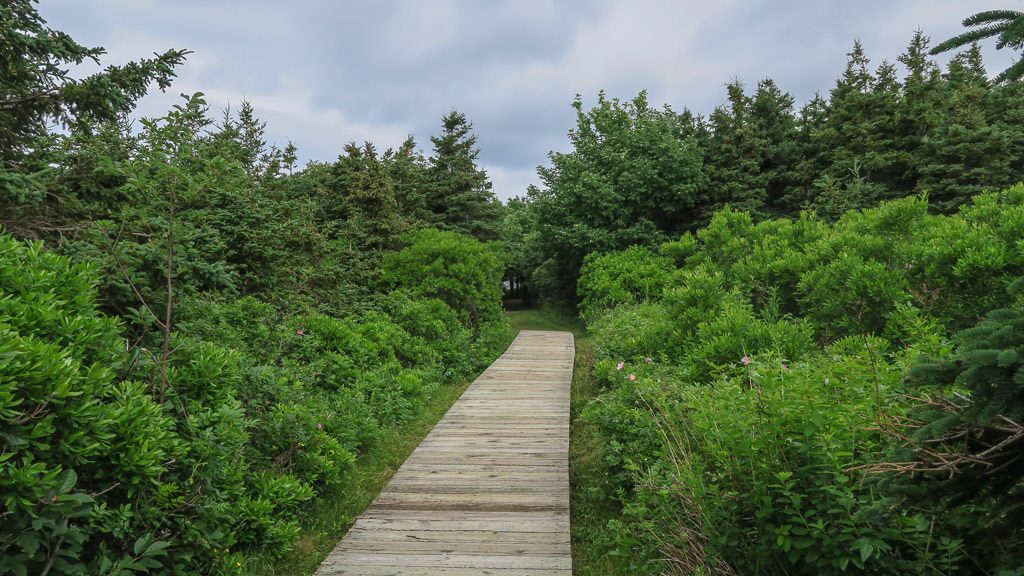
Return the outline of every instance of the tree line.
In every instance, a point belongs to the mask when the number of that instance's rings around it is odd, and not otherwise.
[[[248,574],[272,571],[316,509],[315,498],[351,498],[359,460],[385,435],[417,417],[442,386],[455,386],[499,354],[511,337],[500,306],[504,252],[496,245],[500,206],[480,165],[471,123],[458,111],[444,115],[429,156],[417,150],[414,139],[380,153],[371,143],[347,145],[335,161],[298,166],[295,145],[272,146],[250,102],[215,115],[201,93],[186,95],[165,114],[130,124],[126,117],[151,86],[167,89],[189,51],[175,50],[79,78],[66,71],[79,63],[100,62],[103,54],[46,25],[31,0],[13,0],[0,6],[0,345],[0,574]]]
[[[707,224],[715,213],[726,206],[751,213],[756,220],[784,217],[796,218],[806,210],[825,220],[835,220],[849,210],[868,208],[886,200],[925,193],[935,213],[952,213],[976,194],[1009,186],[1018,180],[1024,168],[1024,137],[1019,129],[1024,113],[1024,88],[1021,83],[990,81],[977,44],[954,55],[943,69],[929,56],[929,38],[919,30],[895,63],[885,60],[873,67],[861,43],[855,43],[834,86],[797,107],[793,98],[768,77],[751,89],[737,79],[726,86],[726,101],[706,116],[651,105],[645,92],[626,102],[600,93],[597,104],[588,110],[580,97],[573,104],[577,114],[576,126],[569,133],[572,151],[551,154],[549,164],[540,168],[542,185],[527,192],[530,214],[518,215],[514,207],[506,218],[532,221],[525,229],[510,223],[508,242],[530,244],[511,265],[532,277],[536,290],[569,305],[576,301],[575,280],[586,253],[623,249],[632,244],[654,245]]]

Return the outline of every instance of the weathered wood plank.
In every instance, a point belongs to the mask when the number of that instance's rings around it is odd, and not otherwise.
[[[464,576],[490,574],[498,576],[570,576],[568,452],[570,385],[575,354],[571,333],[522,331],[503,356],[482,373],[405,462],[316,573],[320,576]]]
[[[318,573],[324,576],[483,576],[487,575],[496,576],[570,576],[572,570],[540,569],[470,568],[409,567],[364,566],[335,564],[321,569]]]

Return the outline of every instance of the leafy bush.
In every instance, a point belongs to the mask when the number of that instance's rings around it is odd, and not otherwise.
[[[43,250],[41,244],[26,245],[0,233],[0,381],[0,418],[3,442],[0,454],[0,490],[4,519],[0,533],[0,573],[41,573],[48,564],[63,573],[111,573],[137,562],[140,567],[158,568],[168,541],[154,540],[152,532],[130,545],[146,528],[131,520],[139,499],[149,497],[161,483],[166,461],[181,452],[171,419],[144,392],[146,386],[133,382],[116,383],[117,372],[122,366],[123,348],[116,321],[95,312],[95,278],[88,267],[68,264],[68,260]]]
[[[359,453],[369,447],[383,431],[412,419],[438,384],[465,376],[509,341],[505,324],[480,325],[484,337],[472,339],[455,311],[441,301],[393,294],[380,310],[340,318],[312,312],[293,314],[252,297],[229,299],[213,295],[184,295],[176,308],[179,323],[171,336],[166,364],[160,357],[158,340],[146,335],[127,353],[116,321],[95,311],[97,277],[88,267],[0,234],[0,356],[0,406],[4,447],[0,467],[5,522],[0,533],[0,573],[36,573],[50,562],[62,573],[111,574],[170,566],[183,573],[239,574],[251,556],[274,558],[291,547],[309,500],[324,492],[344,488]]]
[[[808,216],[792,221],[755,221],[747,215],[726,209],[714,216],[709,227],[663,248],[677,266],[660,296],[639,304],[625,302],[590,320],[596,358],[593,374],[606,390],[582,411],[585,421],[599,431],[603,479],[594,483],[621,511],[602,534],[588,535],[614,553],[629,557],[632,573],[771,574],[901,574],[1018,573],[1021,477],[1014,451],[1019,443],[1021,320],[1020,276],[1024,274],[1019,232],[1024,229],[1024,193],[1017,187],[999,194],[981,195],[954,216],[931,215],[923,198],[903,198],[868,210],[848,212],[831,226]],[[985,320],[955,337],[956,351],[948,343],[947,330],[958,329],[984,313]],[[608,255],[591,261],[613,261],[626,255]],[[903,377],[922,353],[933,359],[919,362]]]
[[[497,321],[502,317],[501,300],[501,278],[505,267],[494,251],[475,239],[452,232],[424,229],[410,234],[404,238],[405,248],[386,254],[383,260],[383,279],[393,287],[420,298],[436,298],[444,302],[459,314],[465,326],[477,331],[482,324]]]
[[[659,358],[678,355],[673,345],[679,341],[675,336],[676,327],[671,320],[665,306],[659,303],[643,303],[618,306],[600,317],[597,321],[590,325],[590,330],[595,336],[596,352],[603,357],[621,360],[639,360],[645,358]]]
[[[667,257],[657,255],[647,248],[636,246],[620,251],[602,255],[593,252],[587,256],[581,269],[577,287],[580,298],[579,310],[582,317],[586,319],[594,318],[604,310],[620,304],[640,302],[649,299],[658,297],[670,278],[673,268],[672,261]]]

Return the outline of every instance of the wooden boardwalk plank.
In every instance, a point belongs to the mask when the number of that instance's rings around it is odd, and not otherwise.
[[[401,467],[318,570],[317,576],[481,576],[571,576],[568,463],[569,401],[575,346],[570,332],[522,331],[504,354],[471,385]]]

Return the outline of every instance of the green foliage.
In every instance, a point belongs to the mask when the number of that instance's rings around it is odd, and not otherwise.
[[[885,486],[905,505],[926,506],[940,511],[935,527],[940,533],[961,540],[966,547],[992,558],[995,568],[1008,571],[1019,567],[1024,560],[1019,553],[1024,536],[1020,529],[1024,508],[1020,504],[1022,468],[1018,458],[1023,431],[1019,423],[1024,419],[1024,361],[1020,358],[1024,345],[1024,317],[1019,300],[1014,307],[990,311],[977,325],[955,335],[955,351],[933,358],[922,357],[908,372],[908,384],[929,400],[908,411],[912,419],[907,442],[895,449],[892,460],[913,462],[917,477],[902,476],[889,480]]]
[[[890,200],[926,194],[930,211],[950,215],[980,195],[1017,184],[1024,161],[1024,141],[1015,125],[1024,119],[1024,90],[1020,82],[990,82],[982,64],[980,48],[967,41],[944,69],[929,58],[929,37],[917,30],[896,65],[886,61],[873,66],[863,45],[855,41],[836,84],[795,110],[793,98],[770,79],[761,80],[752,93],[737,79],[726,86],[725,102],[706,117],[652,108],[644,93],[627,103],[598,94],[598,104],[588,111],[576,98],[577,124],[569,133],[571,152],[551,153],[549,165],[538,170],[544,187],[528,191],[538,224],[530,245],[533,286],[549,298],[574,305],[582,295],[574,283],[587,256],[637,245],[652,247],[704,225],[714,228],[723,211],[730,209],[753,224],[774,217],[805,219],[810,212],[819,223],[837,221],[850,211],[870,208]],[[1020,14],[995,10],[986,21],[1006,28],[981,30],[989,34],[1020,34]],[[731,228],[725,232],[731,243],[735,239]],[[772,246],[750,247],[770,251]]]
[[[472,125],[463,113],[451,111],[442,118],[442,134],[431,138],[435,151],[429,160],[429,191],[426,201],[426,208],[433,214],[432,223],[442,228],[473,236],[483,241],[494,240],[497,234],[496,229],[500,215],[500,204],[493,194],[491,183],[484,170],[476,165],[479,151],[476,147],[476,137],[472,133]]]
[[[618,512],[606,527],[589,536],[608,552],[630,558],[630,573],[731,574],[836,574],[853,571],[876,574],[953,574],[981,570],[991,574],[1019,567],[1020,469],[1014,454],[1019,441],[1020,397],[1021,310],[1018,290],[1024,267],[1019,255],[1021,186],[977,197],[954,216],[931,216],[925,198],[904,198],[869,210],[848,212],[831,226],[815,218],[754,222],[749,214],[728,209],[718,212],[707,227],[662,247],[679,269],[665,271],[665,289],[640,305],[627,297],[591,321],[595,355],[594,375],[605,391],[582,410],[584,423],[598,432],[594,446],[604,480],[592,487],[617,503]],[[1001,307],[976,326],[960,332],[955,353],[947,345],[947,330],[962,328],[989,307]],[[637,263],[637,254],[652,255],[635,249],[591,258],[592,263]],[[594,273],[580,279],[581,297],[589,297]],[[908,367],[922,353],[938,359],[916,365],[904,379]]]
[[[424,229],[410,234],[404,238],[405,247],[398,251],[386,254],[382,263],[383,279],[396,289],[406,291],[415,297],[440,299],[457,312],[466,327],[478,331],[483,324],[495,322],[501,318],[500,285],[504,267],[494,248],[457,233],[428,229]]]
[[[54,252],[0,233],[0,519],[0,574],[243,574],[288,552],[318,498],[349,498],[357,457],[395,429],[419,417],[442,384],[458,383],[506,347],[510,334],[501,314],[499,249],[450,232],[415,231],[405,252],[388,254],[402,233],[433,220],[427,209],[428,161],[414,151],[411,137],[398,151],[350,146],[337,163],[295,170],[296,148],[267,145],[262,124],[247,101],[214,124],[202,94],[193,94],[159,118],[142,120],[136,134],[120,119],[151,80],[164,87],[184,53],[174,52],[75,82],[58,68],[100,56],[101,49],[83,49],[59,32],[45,30],[28,1],[0,8],[0,17],[11,21],[8,48],[31,52],[3,86],[14,99],[0,114],[9,154],[0,159],[0,182],[8,192],[0,216],[15,236],[43,239]],[[467,170],[457,157],[476,155],[464,118],[444,166]],[[44,121],[64,123],[68,134],[46,134]],[[385,295],[386,282],[401,289]]]
[[[694,209],[703,180],[702,155],[692,134],[689,115],[651,108],[644,92],[629,102],[606,98],[602,92],[594,109],[586,111],[579,97],[573,105],[577,113],[577,125],[569,134],[573,152],[551,154],[551,166],[539,169],[546,189],[532,189],[529,196],[536,206],[541,260],[533,281],[552,298],[570,300],[575,297],[575,280],[587,254],[623,249],[634,244],[655,245],[692,226],[696,220]]]
[[[67,34],[48,28],[34,6],[35,0],[11,0],[0,9],[0,56],[7,65],[0,77],[0,93],[4,94],[4,102],[0,109],[0,158],[5,173],[25,150],[29,142],[46,134],[49,122],[56,122],[68,128],[77,129],[96,121],[112,121],[133,108],[135,102],[146,93],[149,85],[155,82],[161,90],[166,89],[175,75],[174,68],[182,63],[188,52],[183,50],[170,50],[152,59],[145,59],[119,66],[109,66],[103,71],[82,79],[70,77],[69,68],[87,61],[98,63],[105,51],[101,48],[88,48],[77,43]],[[6,201],[12,199],[5,193],[1,198]]]
[[[578,282],[578,289],[581,300],[579,307],[583,318],[596,318],[602,311],[620,304],[639,302],[658,297],[670,278],[673,268],[672,261],[666,257],[660,256],[643,247],[630,247],[625,250],[604,255],[592,253],[585,259]]]
[[[975,28],[945,41],[935,47],[930,53],[936,54],[973,44],[982,39],[996,37],[996,48],[1001,49],[1008,46],[1018,50],[1024,49],[1024,12],[1009,10],[989,10],[976,13],[964,19],[963,26]],[[995,82],[1019,80],[1024,74],[1024,66],[1018,61],[1002,72],[996,77]]]
[[[172,420],[145,394],[145,386],[134,382],[114,382],[123,360],[117,322],[94,311],[95,281],[91,271],[43,250],[41,244],[25,245],[2,233],[0,237],[0,358],[0,422],[4,433],[0,461],[0,489],[4,522],[0,533],[3,573],[40,573],[47,564],[62,573],[122,573],[111,568],[130,571],[161,567],[157,559],[168,542],[149,540],[132,551],[125,537],[141,534],[146,527],[133,522],[129,531],[119,534],[96,528],[107,510],[131,517],[139,497],[150,494],[161,482],[165,461],[179,452],[181,445],[174,433]]]
[[[676,354],[676,326],[672,321],[664,304],[648,302],[636,304],[623,304],[615,307],[600,316],[589,327],[595,338],[595,351],[602,357],[636,361],[646,358],[657,358]]]

